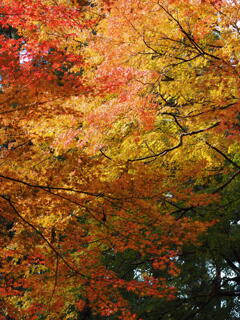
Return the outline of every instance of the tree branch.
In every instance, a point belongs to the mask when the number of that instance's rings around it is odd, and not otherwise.
[[[216,147],[212,145],[206,141],[206,144],[211,148],[217,152],[229,162],[235,167],[239,169],[240,169],[240,166],[232,160],[224,153]]]
[[[217,193],[221,191],[226,187],[240,174],[240,170],[239,170],[233,174],[225,183],[214,191],[213,194]]]
[[[45,185],[32,184],[25,181],[10,177],[3,175],[0,174],[0,178],[19,183],[27,186],[32,188],[36,188],[44,190],[51,190],[68,191],[83,194],[95,197],[104,197],[106,196],[102,193],[96,193],[79,190],[71,188],[59,187],[43,186]]]
[[[37,233],[44,241],[48,246],[63,262],[67,267],[75,273],[86,279],[90,279],[88,276],[80,272],[71,265],[69,263],[56,249],[50,242],[42,233],[42,232],[37,229],[32,223],[28,221],[22,216],[13,203],[9,196],[5,195],[0,195],[1,198],[8,202],[9,206],[13,209],[14,213],[18,216],[19,219],[23,221],[23,223],[27,225]]]
[[[172,147],[158,153],[156,153],[153,155],[151,155],[134,159],[128,159],[129,162],[141,161],[162,156],[180,147],[183,143],[183,139],[185,136],[189,136],[193,135],[207,131],[216,127],[221,123],[219,122],[218,122],[207,128],[194,131],[189,132],[185,132],[180,135],[178,144]]]

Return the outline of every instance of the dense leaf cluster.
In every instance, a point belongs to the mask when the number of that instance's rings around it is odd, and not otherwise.
[[[90,1],[46,0],[3,0],[0,7],[0,273],[0,320],[55,319],[88,320],[183,320],[238,319],[240,312],[239,304],[240,288],[240,197],[239,84],[240,34],[238,16],[240,5],[236,1],[142,0],[94,0]]]

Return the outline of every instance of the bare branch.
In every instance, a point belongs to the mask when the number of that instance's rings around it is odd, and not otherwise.
[[[199,54],[208,56],[217,60],[221,60],[222,59],[218,57],[207,52],[202,49],[194,39],[183,27],[180,23],[178,19],[177,19],[163,6],[158,2],[159,7],[174,21],[175,21],[181,31],[187,38],[194,47],[199,53]]]
[[[226,187],[240,174],[240,170],[239,170],[233,174],[225,183],[214,191],[213,194],[217,193],[221,191]]]
[[[178,144],[170,148],[164,150],[158,153],[156,153],[153,155],[151,155],[134,159],[129,159],[128,161],[130,162],[141,161],[154,158],[161,156],[163,156],[172,151],[180,147],[183,143],[183,139],[185,136],[189,136],[204,132],[214,128],[220,124],[220,122],[218,122],[207,128],[194,131],[190,132],[185,132],[180,135]]]
[[[86,279],[90,279],[88,276],[80,272],[71,265],[60,253],[51,243],[43,234],[41,231],[30,222],[25,219],[20,213],[15,206],[9,196],[4,195],[0,195],[1,198],[8,202],[9,206],[13,209],[14,213],[19,217],[19,219],[23,221],[23,223],[27,225],[35,231],[44,241],[48,246],[63,262],[67,267],[75,273]]]
[[[107,155],[103,152],[102,148],[101,147],[100,151],[103,156],[110,160],[112,160],[112,158]]]
[[[0,178],[19,183],[25,185],[29,187],[36,188],[44,190],[51,190],[68,191],[83,194],[96,197],[103,197],[106,196],[102,193],[96,193],[79,190],[74,189],[72,188],[58,187],[54,187],[35,184],[33,184],[14,178],[6,176],[0,174]]]
[[[239,169],[240,169],[240,166],[232,160],[224,153],[216,147],[207,142],[205,143],[211,148],[217,152],[229,162],[235,167]]]

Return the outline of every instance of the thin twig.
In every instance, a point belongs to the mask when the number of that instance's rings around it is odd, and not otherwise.
[[[103,156],[110,160],[112,160],[112,158],[107,155],[103,152],[102,148],[101,147],[100,151]]]
[[[103,197],[106,196],[102,193],[96,193],[85,191],[75,189],[71,188],[59,187],[55,187],[40,185],[36,184],[32,184],[28,182],[14,178],[3,175],[0,174],[0,178],[1,178],[15,182],[25,185],[32,188],[36,188],[44,190],[51,190],[68,191],[83,194],[96,197]]]
[[[81,276],[81,277],[89,279],[90,278],[86,275],[82,273],[77,270],[71,265],[69,263],[58,251],[50,242],[42,233],[42,232],[30,222],[25,219],[20,213],[15,206],[9,196],[4,195],[0,195],[1,198],[8,202],[9,206],[13,209],[14,213],[27,225],[35,231],[44,241],[48,246],[63,262],[67,267],[75,273]]]
[[[213,194],[215,194],[221,191],[226,187],[240,174],[240,170],[239,170],[233,174],[225,183],[214,191],[213,190]]]

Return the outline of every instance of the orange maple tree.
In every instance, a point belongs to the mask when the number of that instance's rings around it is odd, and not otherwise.
[[[173,300],[176,290],[166,278],[177,276],[181,270],[175,265],[182,246],[190,242],[198,245],[199,235],[215,223],[218,217],[208,216],[204,219],[194,216],[195,208],[205,208],[220,199],[219,193],[240,173],[238,161],[230,155],[239,149],[239,37],[238,16],[239,4],[234,2],[177,0],[171,1],[145,0],[95,1],[35,0],[21,1],[3,0],[0,7],[0,46],[1,104],[0,187],[1,208],[0,293],[1,319],[76,319],[79,312],[97,313],[104,317],[115,315],[120,319],[137,319],[137,315],[132,313],[122,292],[127,291],[140,296],[149,296]],[[107,255],[123,255],[129,252],[137,253],[139,264],[147,263],[152,268],[135,272],[133,279],[126,278],[104,261]],[[216,174],[227,177],[223,185],[217,185],[215,179]],[[155,276],[151,270],[158,270],[162,276]]]

